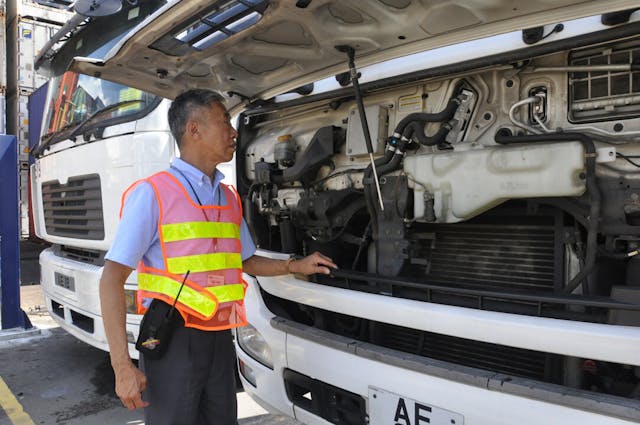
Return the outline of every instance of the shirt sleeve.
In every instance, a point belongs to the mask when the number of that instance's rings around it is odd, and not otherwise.
[[[157,229],[159,212],[156,197],[150,184],[146,182],[140,182],[127,196],[122,211],[122,215],[112,245],[105,258],[134,269],[158,237]]]
[[[242,261],[246,260],[255,254],[256,250],[256,247],[251,236],[251,234],[245,221],[243,217],[241,224],[241,234],[240,234],[242,249],[241,255],[242,257]]]

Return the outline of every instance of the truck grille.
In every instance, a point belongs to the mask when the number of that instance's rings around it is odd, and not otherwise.
[[[421,331],[372,321],[370,325],[373,331],[372,343],[381,346],[434,359],[445,361],[461,365],[517,376],[549,381],[551,371],[553,370],[552,355],[536,351],[516,348]]]
[[[456,364],[509,375],[539,380],[544,382],[559,383],[562,378],[561,374],[563,357],[559,355],[450,336],[390,324],[337,313],[303,304],[290,302],[262,291],[262,297],[270,311],[287,311],[286,318],[302,324],[348,338],[403,352]]]
[[[104,225],[102,207],[101,188],[100,179],[98,174],[71,177],[66,184],[61,184],[57,181],[43,182],[42,187],[43,206],[46,232],[51,235],[83,239],[98,240],[104,239]]]
[[[105,251],[93,250],[85,248],[78,248],[61,245],[53,245],[55,255],[61,257],[88,264],[100,266],[104,266],[104,257],[107,253]]]

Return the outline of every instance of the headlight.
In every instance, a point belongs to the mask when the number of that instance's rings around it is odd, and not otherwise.
[[[273,370],[273,365],[271,349],[262,336],[252,325],[248,324],[245,326],[236,328],[236,332],[239,346],[243,348],[241,349],[254,359]]]

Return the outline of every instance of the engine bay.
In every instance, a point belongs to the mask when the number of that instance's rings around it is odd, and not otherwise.
[[[380,90],[365,97],[364,106],[376,169],[370,163],[360,114],[355,98],[343,98],[247,117],[241,133],[240,160],[243,168],[239,186],[246,195],[245,210],[260,246],[302,256],[317,249],[336,258],[341,269],[394,278],[431,279],[444,240],[439,233],[475,226],[514,236],[518,227],[534,227],[545,221],[554,241],[551,265],[537,264],[531,248],[536,242],[526,236],[510,270],[532,268],[523,283],[534,292],[614,296],[619,289],[634,285],[632,273],[603,285],[596,276],[610,268],[630,268],[635,264],[640,213],[637,138],[640,134],[640,74],[629,67],[640,54],[640,40],[633,40],[542,56],[499,67]],[[499,265],[508,248],[490,250],[485,236],[461,238],[458,252],[452,251],[452,256],[466,255],[468,277],[474,273],[485,277],[447,280],[447,284],[463,287],[509,287],[509,272],[501,285]]]
[[[333,258],[340,268],[329,277],[317,276],[313,279],[327,285],[394,297],[502,312],[617,325],[640,326],[640,291],[638,245],[640,238],[640,119],[640,73],[636,67],[640,56],[640,39],[635,37],[532,57],[471,71],[450,70],[446,76],[403,82],[366,91],[360,109],[356,93],[297,103],[292,106],[261,106],[241,117],[238,153],[238,186],[244,200],[244,213],[259,247],[300,256],[319,251]],[[581,363],[594,361],[540,356],[544,359],[540,377],[523,370],[520,375],[633,398],[639,385],[629,366],[594,362],[601,372],[596,380],[610,382],[612,388],[597,388],[587,382],[594,376]],[[367,339],[373,324],[274,299],[265,294],[273,309],[343,335]],[[507,355],[496,363],[510,363]],[[549,379],[551,368],[560,374]]]

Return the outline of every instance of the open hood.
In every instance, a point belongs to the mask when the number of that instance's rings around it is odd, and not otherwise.
[[[508,32],[554,24],[577,18],[628,9],[640,3],[626,0],[541,0],[470,0],[462,1],[440,0],[317,0],[277,1],[243,0],[229,1],[191,0],[169,2],[137,26],[106,55],[104,60],[75,58],[71,66],[73,70],[111,80],[169,98],[189,88],[211,88],[226,94],[235,94],[228,102],[229,107],[259,99],[268,99],[312,82],[348,71],[347,54],[337,50],[335,46],[348,45],[356,49],[356,66],[361,67],[431,49]]]

